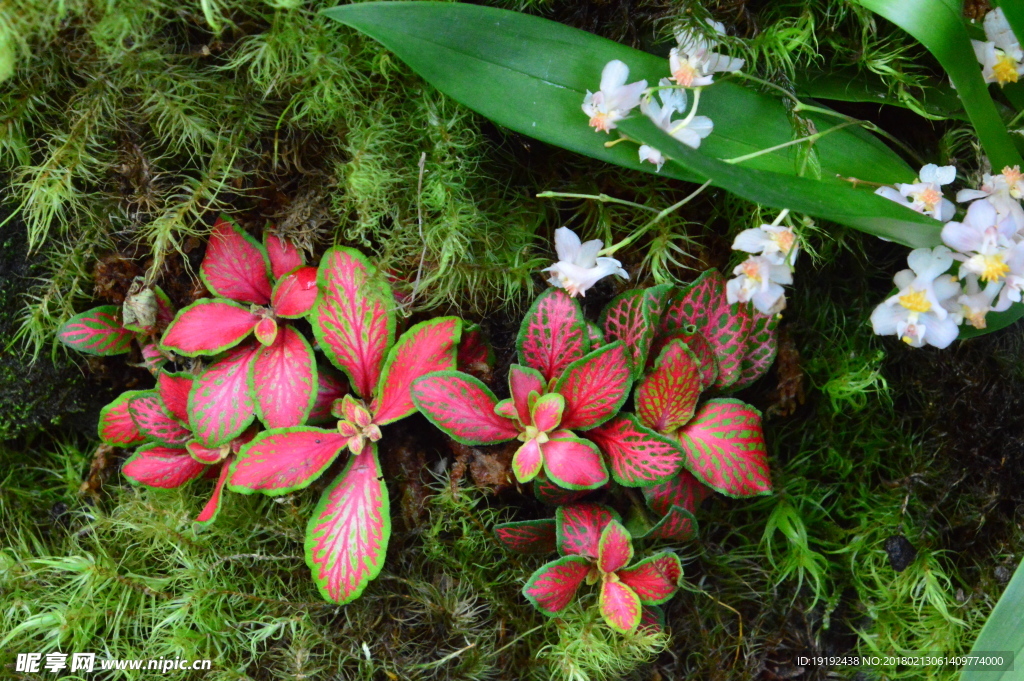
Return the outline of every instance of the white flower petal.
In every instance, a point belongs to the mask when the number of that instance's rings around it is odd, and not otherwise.
[[[759,228],[751,228],[742,231],[736,236],[732,245],[732,249],[754,254],[761,253],[773,242],[765,231]]]
[[[621,87],[625,84],[629,74],[629,69],[627,65],[620,60],[611,60],[603,67],[600,85],[601,91],[611,91]]]
[[[957,338],[959,331],[957,324],[953,319],[949,318],[942,320],[932,318],[927,324],[924,336],[924,341],[928,344],[940,349],[945,349]]]
[[[884,302],[875,308],[870,318],[872,324],[873,330],[876,335],[894,335],[897,331],[897,324],[901,319],[905,317],[906,310],[902,307],[889,305]]]
[[[560,261],[572,262],[578,257],[581,246],[581,241],[574,231],[566,227],[560,227],[554,231],[556,252]]]

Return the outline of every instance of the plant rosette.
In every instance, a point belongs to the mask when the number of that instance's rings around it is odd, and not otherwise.
[[[322,595],[331,602],[346,603],[357,598],[382,569],[391,527],[388,496],[377,452],[383,426],[400,420],[416,410],[409,391],[414,380],[427,373],[454,369],[462,322],[457,317],[441,317],[414,325],[396,340],[395,302],[389,286],[362,254],[350,248],[334,247],[324,255],[318,272],[318,294],[309,316],[317,342],[331,363],[345,373],[354,393],[333,401],[331,412],[338,421],[335,430],[306,426],[267,429],[242,448],[230,468],[227,484],[232,491],[277,496],[305,488],[327,471],[344,450],[351,452],[343,470],[325,490],[306,528],[305,559]]]
[[[509,373],[510,398],[500,401],[484,383],[460,370],[432,373],[414,382],[413,400],[428,419],[456,441],[471,446],[496,444],[513,440],[522,442],[512,460],[512,472],[521,484],[537,480],[538,490],[553,486],[562,490],[585,491],[601,487],[609,482],[609,467],[591,435],[599,432],[612,453],[611,478],[626,486],[640,486],[666,480],[678,471],[682,462],[673,443],[619,412],[631,389],[630,346],[618,340],[608,343],[592,338],[578,302],[563,290],[553,288],[539,296],[524,319],[517,341],[519,364],[513,364]]]
[[[194,437],[187,407],[188,396],[195,378],[185,373],[169,373],[161,371],[157,377],[156,390],[126,391],[101,411],[98,429],[100,438],[105,444],[117,447],[139,446],[137,450],[123,465],[122,472],[133,483],[156,489],[170,489],[180,487],[201,477],[216,477],[216,482],[210,498],[195,520],[204,525],[214,522],[219,512],[227,470],[240,448],[253,437],[253,430],[249,429],[229,442],[214,448],[206,447]]]
[[[544,614],[554,616],[567,607],[583,584],[599,584],[599,609],[606,623],[620,633],[634,632],[641,624],[655,631],[661,630],[662,614],[657,606],[666,602],[675,594],[682,576],[682,567],[678,557],[668,550],[629,565],[634,556],[631,536],[612,509],[597,504],[583,503],[558,508],[554,522],[554,541],[544,546],[550,550],[557,550],[561,557],[542,566],[528,579],[523,591],[527,599]]]
[[[215,224],[200,271],[201,278],[215,297],[196,301],[179,312],[161,339],[161,349],[182,356],[217,355],[213,362],[197,377],[189,397],[188,411],[197,437],[206,447],[216,447],[237,437],[258,417],[268,428],[296,426],[306,423],[317,396],[318,376],[312,347],[306,338],[285,320],[308,316],[316,298],[317,268],[304,266],[303,257],[293,245],[267,232],[261,245],[231,220],[222,216]]]

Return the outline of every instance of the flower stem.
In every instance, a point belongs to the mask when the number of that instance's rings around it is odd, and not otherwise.
[[[669,131],[669,134],[674,136],[677,132],[684,128],[693,120],[696,115],[697,109],[701,94],[702,88],[694,88],[694,98],[692,107],[688,115],[683,119],[675,124],[673,128]]]
[[[597,254],[600,256],[610,256],[625,247],[631,244],[670,214],[690,201],[698,195],[711,184],[710,179],[693,192],[680,201],[660,211],[654,211],[658,214],[644,225],[634,232],[617,243],[602,250]],[[645,206],[648,210],[655,210]]]
[[[537,194],[536,197],[541,198],[565,198],[586,199],[595,200],[602,203],[611,203],[628,206],[648,211],[654,213],[658,213],[658,210],[649,206],[612,197],[602,193],[597,195],[590,194],[568,193],[546,191]]]
[[[813,143],[828,134],[837,130],[854,125],[860,125],[860,121],[853,120],[841,123],[826,130],[777,145],[741,156],[728,159],[721,159],[724,163],[734,164],[742,162],[798,144],[805,142]]]

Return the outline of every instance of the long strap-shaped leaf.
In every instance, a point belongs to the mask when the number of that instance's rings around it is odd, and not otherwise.
[[[640,163],[635,145],[603,146],[611,137],[590,130],[580,109],[586,89],[597,89],[603,65],[616,58],[629,64],[631,79],[646,79],[652,86],[668,74],[666,60],[548,20],[498,9],[458,3],[414,2],[369,2],[328,9],[324,14],[369,34],[384,44],[439,90],[503,126],[570,150],[630,168],[653,172],[654,165]],[[715,120],[715,131],[694,155],[714,163],[685,162],[661,168],[662,175],[688,180],[705,179],[750,200],[826,218],[915,247],[939,245],[937,222],[836,180],[836,174],[885,183],[910,181],[914,172],[889,149],[862,130],[850,128],[822,137],[816,144],[824,181],[795,178],[799,163],[793,146],[731,166],[716,159],[735,158],[791,141],[793,132],[780,102],[731,82],[720,82],[703,92],[700,111]],[[815,122],[822,130],[836,123],[823,118]]]
[[[975,57],[969,37],[962,20],[962,2],[951,0],[855,0],[860,4],[896,24],[923,44],[936,58],[949,75],[956,88],[965,109],[994,168],[1021,164],[1022,160],[1000,117],[981,74],[981,69]]]
[[[620,122],[620,127],[631,137],[658,149],[673,162],[712,178],[715,184],[747,200],[781,209],[786,208],[850,226],[914,248],[941,245],[941,224],[936,220],[916,213],[868,191],[832,185],[805,178],[789,177],[773,172],[739,167],[708,156],[677,141],[645,117],[637,117]]]
[[[1007,671],[1012,669],[1020,670],[1024,651],[1024,562],[1022,562],[987,620],[972,648],[970,655],[994,655],[998,650],[1008,664],[998,667],[989,667],[970,665],[961,672],[960,681],[1013,681],[1021,678],[1020,672]]]

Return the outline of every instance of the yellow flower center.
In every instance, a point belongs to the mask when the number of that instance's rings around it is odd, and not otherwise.
[[[921,192],[914,195],[915,200],[920,201],[929,210],[933,209],[941,200],[942,198],[941,194],[933,188],[928,188]]]
[[[898,300],[903,307],[913,312],[923,313],[928,312],[931,308],[931,304],[926,295],[925,291],[912,290],[908,293],[901,295]]]
[[[968,324],[977,329],[985,329],[987,325],[986,316],[983,311],[974,311],[967,306],[962,306],[962,313]]]
[[[1018,166],[1007,166],[1002,169],[1002,173],[1006,181],[1009,185],[1013,185],[1020,181],[1024,176],[1021,172]]]
[[[746,261],[742,265],[742,273],[749,279],[756,282],[761,282],[762,279],[760,275],[760,268],[756,262]]]
[[[1009,265],[1004,262],[1004,254],[998,253],[993,255],[980,256],[981,271],[979,275],[982,280],[986,282],[1001,280],[1009,270]]]
[[[793,232],[789,230],[785,230],[783,231],[771,233],[771,239],[776,242],[781,251],[788,254],[795,242],[795,236]]]
[[[1007,83],[1016,83],[1019,77],[1015,60],[1005,53],[998,56],[993,67],[993,74],[1001,87]]]
[[[688,61],[682,61],[678,69],[673,72],[672,75],[673,80],[679,85],[685,87],[690,87],[698,73]]]
[[[608,133],[613,125],[608,113],[599,112],[589,119],[589,125],[595,128],[595,131],[602,131]]]

